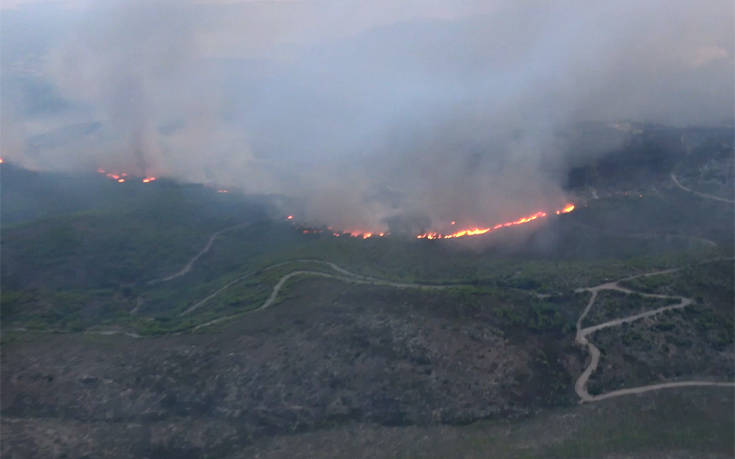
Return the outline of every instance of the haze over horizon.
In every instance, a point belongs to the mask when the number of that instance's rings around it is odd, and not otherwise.
[[[190,181],[236,187],[252,193],[277,193],[297,198],[304,218],[346,228],[355,227],[382,230],[391,217],[429,218],[434,226],[453,218],[491,222],[539,208],[554,208],[566,200],[562,187],[571,145],[561,133],[584,121],[632,120],[679,125],[731,125],[733,117],[733,8],[730,2],[628,1],[601,4],[579,1],[410,2],[246,1],[133,1],[6,2],[0,13],[2,113],[2,155],[31,169],[89,171],[98,168],[124,168],[143,175],[163,175]]]

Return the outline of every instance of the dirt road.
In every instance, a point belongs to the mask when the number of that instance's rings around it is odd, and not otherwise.
[[[702,380],[692,380],[690,381],[685,381],[662,383],[617,390],[594,396],[591,396],[591,399],[585,401],[598,401],[619,396],[644,393],[650,391],[672,388],[704,386],[723,387],[731,387],[735,388],[735,382],[718,382]]]
[[[153,285],[159,283],[166,282],[182,276],[189,272],[197,261],[210,250],[215,240],[224,233],[229,231],[249,225],[251,223],[243,223],[231,226],[218,231],[212,234],[203,248],[178,271],[167,276],[149,281],[148,284]]]
[[[577,320],[575,342],[579,345],[586,348],[590,356],[589,364],[575,382],[575,391],[580,399],[580,403],[593,402],[620,396],[643,393],[668,388],[698,386],[735,387],[735,382],[719,382],[696,380],[662,383],[616,390],[596,395],[589,394],[587,387],[588,380],[597,368],[600,360],[600,350],[587,337],[599,330],[620,325],[656,315],[669,310],[682,309],[693,303],[693,299],[679,296],[672,296],[639,292],[620,286],[619,282],[638,278],[671,273],[680,270],[675,268],[632,276],[617,281],[605,283],[591,287],[577,289],[576,292],[591,291],[591,297],[582,313]],[[604,290],[614,290],[623,292],[627,294],[637,294],[648,298],[678,299],[679,303],[608,321],[588,327],[582,329],[582,323],[595,303],[599,292]]]
[[[615,397],[669,388],[696,386],[735,387],[735,382],[717,382],[700,380],[669,382],[611,391],[603,394],[591,395],[587,389],[588,380],[597,368],[600,360],[600,351],[587,337],[600,330],[654,316],[669,310],[682,309],[694,303],[691,298],[638,292],[621,286],[620,282],[642,277],[646,277],[676,272],[680,268],[674,268],[636,275],[590,287],[576,289],[576,292],[589,291],[591,296],[584,310],[577,320],[575,342],[586,349],[590,356],[589,364],[575,382],[575,390],[581,402],[594,402]],[[183,311],[180,316],[189,314],[237,283],[262,272],[295,263],[310,263],[321,264],[332,269],[336,274],[310,270],[296,270],[283,275],[274,286],[269,296],[260,306],[242,313],[218,318],[194,327],[193,331],[235,318],[244,314],[254,313],[269,308],[276,300],[279,293],[288,280],[301,275],[329,278],[351,283],[388,286],[398,288],[445,289],[461,284],[443,285],[395,282],[354,273],[331,262],[315,259],[297,259],[278,263],[239,277],[229,282]],[[644,297],[679,300],[677,304],[662,307],[583,328],[581,324],[596,302],[599,292],[604,290],[614,290],[629,294],[637,294]],[[148,285],[169,281],[187,274],[198,260],[210,250],[215,240],[225,232],[249,225],[242,223],[218,231],[212,234],[203,248],[177,272],[165,277],[149,281]],[[725,199],[696,192],[682,186],[672,173],[671,177],[680,188],[707,198],[733,203]],[[140,336],[129,332],[111,331],[94,331],[99,334],[125,334],[132,337]]]
[[[338,275],[317,271],[301,270],[293,271],[281,277],[272,290],[270,295],[263,304],[254,309],[249,310],[244,313],[223,317],[198,325],[192,329],[194,331],[246,314],[254,313],[265,309],[271,306],[277,298],[278,294],[289,279],[301,275],[307,275],[334,279],[349,283],[358,284],[389,286],[397,288],[410,288],[440,290],[454,287],[456,285],[441,285],[395,282],[373,278],[352,273],[330,262],[325,262],[317,260],[298,260],[301,261],[318,262],[329,266],[345,275]],[[214,297],[226,288],[239,280],[235,280],[225,286],[203,300],[203,302]],[[290,262],[283,262],[265,269],[281,266]],[[192,310],[190,307],[186,312]]]
[[[735,204],[735,201],[713,195],[708,194],[695,191],[681,184],[678,180],[674,173],[670,174],[672,180],[676,185],[678,187],[683,190],[704,198],[733,204]]]
[[[332,269],[342,276],[316,271],[302,270],[292,272],[283,276],[275,286],[269,298],[270,302],[272,303],[285,282],[294,277],[290,274],[299,275],[304,275],[309,274],[323,277],[327,277],[353,283],[390,286],[398,288],[416,288],[439,289],[448,288],[455,285],[439,285],[427,284],[394,282],[354,273],[343,268],[331,262],[317,259],[296,259],[278,263],[264,268],[252,273],[248,273],[229,282],[206,297],[188,308],[179,315],[182,316],[190,313],[198,309],[217,296],[232,286],[257,274],[283,266],[295,263],[311,263],[324,265]],[[250,312],[252,312],[263,309],[271,305],[269,304],[261,306]]]

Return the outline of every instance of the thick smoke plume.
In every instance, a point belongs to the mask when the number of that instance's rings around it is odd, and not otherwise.
[[[566,199],[561,189],[570,146],[565,140],[578,122],[628,119],[673,124],[710,124],[733,120],[733,10],[729,1],[694,2],[678,0],[595,2],[584,1],[408,2],[246,2],[130,0],[35,5],[31,2],[2,12],[2,148],[5,155],[30,167],[52,169],[126,168],[142,175],[166,175],[182,179],[241,188],[248,192],[285,194],[297,200],[299,217],[345,229],[384,230],[389,227],[440,226],[451,220],[482,224],[500,221],[540,209],[555,208]]]

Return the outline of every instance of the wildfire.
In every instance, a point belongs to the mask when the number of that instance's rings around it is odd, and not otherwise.
[[[347,237],[365,239],[385,236],[389,233],[383,232],[372,232],[355,230],[349,231],[342,231],[336,230],[331,226],[321,227],[323,228],[306,227],[298,225],[297,228],[302,234],[321,234],[323,233],[328,234],[334,237]],[[285,219],[295,225],[296,225],[293,215],[287,215]]]
[[[575,208],[575,205],[572,203],[568,203],[564,208],[556,211],[556,214],[559,215],[564,213],[568,213],[572,212]]]
[[[502,223],[487,227],[473,227],[447,234],[436,232],[428,232],[417,235],[416,239],[448,239],[481,235],[495,231],[504,228],[528,223],[549,216],[547,212],[539,211],[532,214],[513,221]],[[335,231],[331,226],[327,226],[326,229],[314,228],[300,226],[297,227],[302,234],[317,234],[326,233],[334,237],[348,237],[366,239],[386,236],[390,233],[382,232],[377,233],[364,231]],[[557,215],[565,214],[574,211],[575,207],[574,203],[568,203],[562,208],[553,212]],[[293,215],[288,215],[285,220],[295,223]],[[457,222],[453,219],[450,224],[454,226]]]
[[[129,174],[126,172],[116,172],[108,171],[102,168],[97,168],[96,172],[107,177],[112,180],[118,183],[125,183],[129,177]],[[149,183],[157,180],[157,177],[151,176],[140,177],[142,183]]]
[[[327,233],[334,237],[350,237],[355,238],[366,239],[378,237],[385,237],[388,233],[383,232],[375,233],[371,232],[351,231],[335,231],[328,227],[326,231],[322,229],[316,228],[303,228],[303,227],[298,230],[303,234],[318,234]]]
[[[485,227],[481,228],[477,227],[466,229],[452,233],[446,234],[435,232],[428,232],[417,235],[417,239],[445,239],[480,235],[495,231],[502,228],[519,225],[531,222],[541,218],[546,218],[548,213],[540,211],[528,216],[522,217],[516,220],[498,224],[491,227]],[[554,212],[558,215],[571,212],[575,209],[574,203],[568,203],[561,209]],[[455,225],[454,220],[451,225]]]
[[[386,233],[381,232],[381,233],[366,232],[358,231],[344,231],[340,232],[332,232],[332,235],[336,237],[345,236],[356,238],[367,239],[377,237],[384,237]]]
[[[384,237],[388,233],[382,232],[375,233],[371,232],[353,231],[344,231],[340,232],[333,232],[332,235],[336,237],[345,236],[356,238],[366,239],[378,237]]]

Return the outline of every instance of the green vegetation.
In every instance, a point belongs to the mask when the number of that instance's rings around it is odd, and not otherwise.
[[[476,241],[420,241],[395,237],[368,240],[299,234],[289,224],[264,221],[256,209],[239,213],[237,221],[227,210],[235,203],[219,203],[221,196],[203,189],[198,193],[178,191],[175,187],[164,187],[155,199],[149,198],[141,208],[87,212],[8,227],[3,230],[3,296],[4,327],[74,331],[99,326],[131,327],[144,335],[185,330],[220,317],[241,313],[261,305],[281,276],[295,269],[333,272],[324,265],[306,262],[290,263],[264,271],[267,267],[290,260],[319,259],[334,262],[356,273],[400,282],[458,285],[452,293],[468,303],[509,304],[496,309],[497,318],[512,327],[525,327],[533,331],[568,330],[582,304],[567,293],[573,289],[656,269],[692,264],[716,254],[709,247],[679,248],[675,244],[639,251],[632,258],[617,247],[637,243],[638,239],[623,237],[615,244],[604,235],[584,241],[561,238],[553,253],[492,245],[478,249]],[[246,220],[253,224],[223,233],[185,276],[149,286],[148,281],[177,271],[199,251],[213,232]],[[551,223],[546,230],[569,235],[588,223],[589,216],[601,210],[583,209]],[[577,256],[588,245],[605,246],[618,256],[601,257]],[[244,277],[192,313],[181,316],[184,311],[227,284]],[[536,300],[536,293],[552,293],[551,298]],[[554,301],[566,302],[575,306],[560,308]]]
[[[11,414],[47,419],[45,408],[63,400],[67,410],[59,420],[78,419],[77,390],[62,390],[58,400],[43,399],[52,380],[83,390],[98,407],[86,419],[100,420],[124,406],[130,423],[175,422],[181,417],[217,426],[236,426],[226,441],[242,437],[249,448],[259,436],[290,432],[283,441],[304,440],[299,430],[319,436],[349,420],[371,423],[359,433],[391,424],[435,431],[430,442],[422,434],[398,450],[410,457],[592,457],[606,455],[655,455],[658,451],[731,455],[733,443],[732,391],[689,389],[618,398],[575,408],[574,381],[586,365],[587,354],[574,344],[575,323],[591,295],[574,290],[672,267],[675,272],[623,281],[631,290],[695,299],[689,307],[595,332],[590,338],[601,350],[601,363],[589,382],[590,393],[694,377],[733,380],[734,329],[733,207],[701,199],[672,186],[667,174],[673,169],[699,190],[722,191],[731,185],[711,159],[662,158],[649,139],[641,139],[619,169],[613,161],[583,172],[582,187],[593,186],[601,197],[579,202],[577,211],[525,227],[467,240],[426,241],[399,234],[368,240],[303,233],[269,213],[268,201],[163,180],[147,185],[119,186],[97,176],[74,179],[3,168],[1,283],[2,346],[5,368],[12,366]],[[603,290],[583,326],[661,307],[678,301]],[[350,283],[349,276],[315,260],[330,261],[356,274],[401,283],[428,284],[442,289],[414,288]],[[329,273],[338,280],[312,274],[297,275],[285,283],[269,312],[246,315],[263,305],[281,279],[294,271]],[[180,272],[216,232],[247,222],[222,234],[185,274],[162,282],[150,282]],[[467,423],[490,418],[461,428],[421,423]],[[133,394],[122,405],[110,393]],[[661,170],[631,174],[640,165]],[[104,334],[142,334],[141,340]],[[450,429],[456,437],[438,441]],[[67,364],[67,352],[77,360]]]
[[[604,290],[599,292],[597,298],[593,307],[583,321],[582,326],[585,327],[601,323],[610,320],[627,316],[673,304],[680,303],[678,298],[665,299],[645,297],[636,293],[628,294],[623,292],[611,290]]]
[[[261,305],[281,276],[296,269],[334,272],[325,265],[294,260],[314,259],[331,261],[356,273],[397,282],[448,285],[456,287],[446,293],[464,304],[493,309],[494,316],[504,324],[537,332],[568,331],[584,301],[573,289],[664,268],[684,267],[684,271],[668,276],[642,277],[628,283],[640,291],[691,296],[716,308],[719,319],[733,320],[724,306],[733,296],[731,263],[709,264],[704,272],[695,264],[725,254],[732,246],[732,209],[677,190],[614,193],[580,205],[573,214],[548,218],[542,230],[499,233],[475,240],[429,241],[398,235],[376,239],[335,238],[325,234],[302,234],[286,223],[267,218],[263,206],[235,193],[223,195],[205,187],[179,184],[164,180],[149,184],[131,183],[120,186],[94,174],[86,177],[38,174],[3,165],[2,286],[3,329],[24,328],[71,331],[102,327],[128,327],[146,334],[185,330],[220,317],[243,313]],[[659,302],[634,297],[607,301],[606,291],[588,321],[656,306]],[[151,280],[175,273],[200,251],[213,232],[244,222],[251,224],[222,234],[186,275],[162,283],[148,284]],[[658,155],[656,135],[630,148]],[[221,292],[187,315],[182,313],[228,284]],[[602,180],[608,172],[604,162],[590,180]],[[51,194],[64,204],[55,209],[48,206]],[[630,154],[629,161],[638,165],[640,154]],[[665,173],[654,176],[669,183]]]
[[[729,309],[735,290],[733,283],[735,276],[735,264],[731,256],[720,259],[716,259],[698,264],[682,266],[682,269],[670,274],[632,279],[623,283],[627,287],[649,293],[680,295],[695,298],[699,301],[705,301],[711,304],[722,306],[723,311]]]

